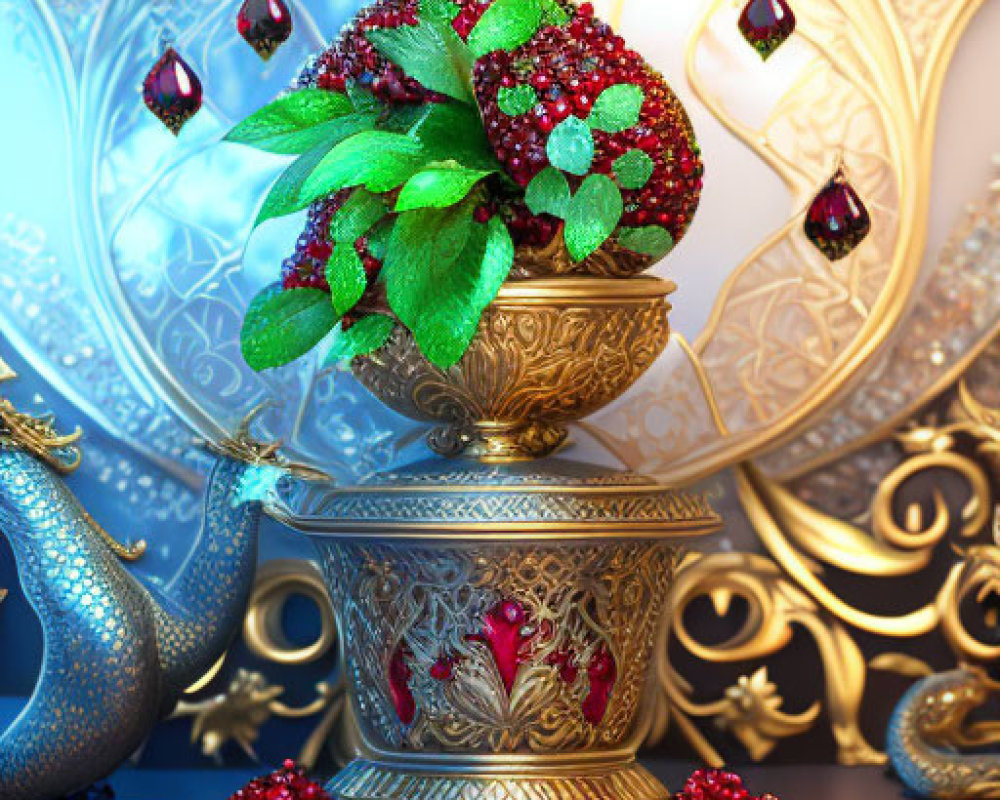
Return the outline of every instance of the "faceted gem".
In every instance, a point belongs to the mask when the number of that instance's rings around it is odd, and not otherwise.
[[[455,658],[442,655],[432,664],[429,670],[430,675],[433,679],[444,682],[449,680],[454,676]]]
[[[715,769],[699,769],[690,776],[681,791],[676,796],[676,800],[764,800],[768,798],[772,800],[778,800],[772,795],[764,795],[759,798],[754,798],[745,787],[742,778],[736,773]]]
[[[412,653],[404,641],[400,643],[392,654],[388,668],[388,679],[390,691],[397,716],[404,725],[411,725],[415,717],[416,709],[415,700],[408,681],[412,678],[412,671],[407,662],[412,657]]]
[[[162,56],[147,75],[143,85],[143,98],[146,105],[166,126],[171,132],[177,135],[186,122],[198,112],[202,105],[203,93],[201,82],[193,70],[172,47],[168,47]]]
[[[269,775],[257,778],[231,796],[229,800],[329,800],[329,797],[319,784],[309,780],[301,767],[297,766],[291,759],[285,761],[282,767]]]
[[[592,725],[599,725],[606,714],[612,691],[617,679],[617,670],[615,659],[607,649],[602,646],[593,656],[587,670],[590,688],[582,706],[584,718]]]
[[[528,626],[528,615],[523,606],[515,601],[507,600],[498,604],[486,614],[482,633],[466,636],[467,640],[486,644],[495,662],[508,695],[511,693],[521,664],[529,659],[530,644],[537,632]]]
[[[796,25],[796,18],[786,0],[749,0],[739,19],[739,27],[745,39],[760,55],[765,62],[794,32]]]
[[[814,200],[806,215],[805,232],[810,241],[831,261],[843,259],[856,249],[870,233],[871,223],[869,212],[848,180],[842,166]]]
[[[626,227],[660,226],[679,242],[689,227],[699,204],[703,183],[704,168],[691,124],[681,102],[662,76],[604,22],[595,16],[591,4],[571,8],[572,17],[566,25],[543,26],[529,41],[512,52],[499,50],[480,58],[474,69],[474,87],[489,142],[508,175],[524,188],[553,164],[580,173],[614,175],[616,160],[633,151],[651,167],[643,182],[621,187],[625,210],[620,224]],[[516,208],[504,213],[516,245],[547,247],[559,230],[558,220],[545,214],[526,214]],[[527,113],[510,116],[500,106],[509,91],[526,85],[535,90],[538,103]],[[489,4],[474,0],[460,0],[461,13],[455,18],[456,30],[463,37]],[[580,144],[581,159],[562,160],[568,145]],[[578,121],[585,119],[593,129],[592,137],[583,135]]]
[[[564,683],[571,684],[575,682],[580,671],[576,665],[576,655],[572,651],[566,650],[560,650],[552,653],[546,658],[546,664],[557,667],[559,677]]]
[[[254,49],[263,60],[268,60],[281,45],[290,37],[293,27],[291,13],[284,0],[245,0],[238,14],[238,32]]]

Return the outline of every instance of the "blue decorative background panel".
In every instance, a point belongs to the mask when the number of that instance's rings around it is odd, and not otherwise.
[[[263,400],[272,404],[260,422],[261,435],[284,440],[291,454],[351,483],[404,457],[395,442],[413,442],[412,424],[374,403],[349,374],[326,371],[309,358],[272,376],[260,377],[244,366],[237,345],[242,312],[258,287],[276,279],[301,227],[301,217],[274,223],[249,238],[257,207],[285,160],[221,143],[225,131],[292,83],[310,54],[322,48],[361,4],[358,0],[291,3],[295,33],[268,63],[262,62],[235,29],[240,0],[0,0],[0,55],[6,122],[0,133],[0,148],[7,154],[0,200],[0,355],[20,376],[2,388],[20,409],[36,414],[53,411],[61,430],[83,429],[84,464],[68,483],[96,519],[121,541],[146,539],[150,549],[133,569],[158,582],[170,580],[190,552],[200,519],[205,479],[212,460],[194,439],[219,439]],[[281,665],[253,650],[242,636],[212,680],[186,700],[190,712],[163,724],[134,760],[140,769],[225,768],[232,779],[261,771],[247,751],[253,751],[265,765],[294,755],[335,715],[339,682],[335,640],[306,664]],[[20,593],[9,547],[0,536],[0,586],[11,591],[0,607],[0,724],[6,725],[22,708],[42,662],[39,623]],[[192,741],[192,727],[247,674],[259,675],[286,711],[316,708],[301,718],[264,709],[259,739],[243,747],[224,736],[216,758],[202,753],[202,741]],[[198,73],[206,90],[204,108],[176,138],[142,105],[141,80],[158,58],[169,40]],[[277,613],[283,643],[292,649],[315,641],[322,623],[314,602],[293,592]],[[261,537],[261,564],[314,559],[310,542],[275,523],[267,523]],[[317,757],[321,769],[332,769],[333,755],[324,747]],[[316,699],[324,681],[332,693],[325,704]]]

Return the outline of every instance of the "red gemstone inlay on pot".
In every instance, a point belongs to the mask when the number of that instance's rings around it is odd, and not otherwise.
[[[765,61],[795,32],[796,18],[786,0],[750,0],[740,16],[739,27],[744,37],[750,45],[754,47]]]
[[[453,678],[456,659],[453,657],[442,655],[432,664],[429,670],[429,674],[433,679],[444,682]]]
[[[168,47],[162,56],[147,75],[143,85],[143,98],[146,105],[166,126],[174,135],[178,134],[185,123],[198,112],[202,104],[203,92],[201,82],[193,70],[172,47]]]
[[[264,60],[269,59],[277,49],[290,37],[293,27],[291,14],[284,0],[245,0],[238,15],[238,30],[240,34]]]
[[[482,632],[466,637],[471,641],[484,642],[489,649],[495,662],[508,695],[512,692],[520,665],[530,658],[530,643],[536,633],[532,629],[529,633],[527,614],[523,606],[514,601],[506,600],[498,604],[486,614]]]
[[[415,717],[416,707],[414,697],[409,685],[409,681],[412,677],[412,671],[407,662],[412,657],[412,653],[405,642],[400,642],[391,656],[388,668],[388,680],[394,706],[398,717],[404,725],[411,725]]]
[[[817,248],[831,261],[837,261],[847,256],[857,248],[871,232],[871,221],[869,212],[849,181],[841,166],[830,181],[814,200],[807,213],[804,232]]]
[[[558,668],[558,673],[559,677],[564,683],[571,684],[575,682],[580,671],[576,665],[576,654],[568,650],[561,650],[551,653],[546,659],[546,663]]]
[[[587,670],[590,687],[587,697],[584,699],[582,707],[584,718],[592,725],[599,725],[606,714],[612,691],[617,679],[617,670],[614,658],[606,648],[602,647],[593,655]]]

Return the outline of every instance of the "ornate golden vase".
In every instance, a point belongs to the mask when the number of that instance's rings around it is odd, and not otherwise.
[[[371,356],[354,360],[354,375],[375,395],[394,410],[415,419],[439,424],[428,437],[432,449],[444,455],[462,454],[493,460],[541,457],[559,448],[567,437],[566,424],[581,419],[620,397],[654,362],[669,342],[667,295],[675,289],[674,284],[653,277],[614,278],[562,277],[509,281],[484,314],[476,337],[459,365],[444,372],[422,357],[411,335],[399,326],[388,344]]]
[[[668,343],[668,283],[652,278],[557,277],[511,281],[486,313],[468,354],[447,372],[428,364],[402,329],[374,355],[355,361],[355,374],[374,394],[399,412],[438,424],[429,440],[433,449],[458,458],[437,458],[351,489],[299,485],[283,521],[311,535],[317,544],[337,612],[360,738],[360,754],[328,787],[332,796],[346,800],[507,800],[663,800],[669,793],[635,758],[654,707],[651,678],[652,656],[660,641],[665,600],[684,544],[719,527],[705,498],[663,487],[640,476],[546,456],[565,441],[567,424],[616,399],[650,366]]]

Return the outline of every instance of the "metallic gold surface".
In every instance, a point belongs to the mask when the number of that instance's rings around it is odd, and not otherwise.
[[[243,628],[244,639],[249,649],[258,657],[278,664],[299,665],[311,663],[329,652],[336,642],[336,626],[333,609],[321,573],[310,564],[296,560],[277,560],[266,563],[258,572]],[[285,603],[293,594],[305,597],[314,603],[320,614],[320,632],[316,639],[307,646],[294,647],[288,643],[281,627],[281,616]]]
[[[566,247],[562,229],[550,244],[541,248],[522,248],[509,276],[513,279],[540,278],[573,275],[587,275],[592,277],[623,278],[636,275],[650,268],[654,259],[623,248],[616,241],[611,240],[582,262],[574,262]]]
[[[651,661],[662,631],[664,604],[685,540],[706,533],[719,523],[704,500],[660,487],[638,476],[556,459],[500,464],[439,459],[385,476],[358,491],[320,490],[320,497],[297,498],[311,513],[288,518],[289,523],[311,533],[319,551],[342,637],[353,713],[359,730],[358,758],[327,787],[332,796],[411,800],[418,796],[501,796],[516,800],[621,797],[631,800],[665,800],[667,791],[633,762],[655,712]]]
[[[466,755],[515,754],[542,769],[554,762],[534,757],[569,753],[578,758],[617,753],[636,744],[642,724],[641,704],[664,597],[672,579],[677,548],[662,542],[542,545],[538,543],[469,545],[345,543],[322,539],[323,562],[346,637],[348,663],[365,745],[382,759],[405,760],[433,754],[444,764]],[[517,603],[523,617],[524,659],[511,686],[506,688],[491,648],[471,637],[482,630],[492,609],[504,601]],[[598,725],[584,715],[590,691],[587,669],[602,652],[614,659],[615,680],[610,703]],[[410,654],[405,658],[418,717],[411,725],[401,721],[394,708],[386,666],[401,646]],[[579,672],[571,682],[563,679],[553,657],[570,652]],[[434,677],[431,667],[443,657],[453,659],[453,676],[443,681]]]
[[[428,436],[433,450],[446,455],[463,454],[490,461],[506,461],[541,457],[557,449],[567,439],[566,423],[576,421],[618,398],[648,369],[665,348],[669,337],[667,295],[674,285],[653,278],[611,279],[564,279],[508,282],[482,317],[478,333],[458,366],[446,371],[433,366],[420,353],[411,335],[399,326],[388,343],[371,356],[354,359],[353,371],[362,384],[391,408],[414,419],[444,424]]]
[[[82,457],[81,450],[76,446],[82,435],[82,431],[78,430],[68,435],[61,435],[56,432],[52,417],[38,418],[18,411],[9,400],[0,396],[0,446],[21,449],[31,454],[60,474],[69,474],[79,467]]]
[[[171,718],[192,717],[191,743],[200,743],[202,754],[220,760],[220,749],[229,741],[236,742],[249,757],[257,760],[254,744],[258,738],[261,727],[273,717],[290,719],[314,716],[328,709],[336,698],[336,690],[327,683],[319,683],[316,687],[317,699],[303,708],[292,708],[280,702],[279,698],[285,691],[284,687],[270,684],[261,673],[240,669],[224,692],[204,700],[179,702]],[[316,764],[314,757],[307,766]]]
[[[657,667],[666,702],[654,730],[662,732],[668,718],[675,719],[693,747],[709,762],[721,764],[722,758],[690,718],[711,718],[738,737],[753,758],[764,758],[779,739],[802,734],[815,723],[815,714],[782,715],[780,696],[761,671],[761,662],[789,645],[792,624],[802,625],[816,641],[826,683],[825,702],[842,764],[877,763],[885,758],[861,736],[858,718],[867,679],[867,666],[851,630],[908,641],[939,631],[960,663],[995,663],[1000,657],[1000,646],[982,641],[969,630],[962,608],[1000,595],[1000,549],[990,536],[1000,515],[996,506],[1000,437],[997,411],[977,396],[970,379],[964,377],[952,391],[893,437],[903,459],[883,476],[870,501],[870,529],[817,509],[749,463],[739,467],[736,477],[740,501],[767,555],[733,553],[690,557],[680,568],[669,608],[668,634],[693,656],[707,662],[750,664],[752,671],[716,702],[692,702],[693,687],[672,666],[663,650]],[[960,555],[932,601],[901,615],[874,614],[858,607],[826,586],[823,565],[875,580],[920,573],[951,534],[964,544],[955,546]],[[686,610],[697,597],[709,597],[720,615],[725,614],[735,595],[746,601],[748,610],[741,629],[724,643],[703,644],[683,623]],[[925,675],[928,667],[910,658],[888,652],[872,661],[871,667],[914,677]],[[921,504],[910,501],[908,489],[920,480],[931,480],[930,515]],[[905,735],[910,744],[922,735],[909,715]],[[952,476],[951,502],[945,502],[942,475]],[[956,513],[955,493],[965,495]]]
[[[926,238],[933,147],[940,89],[959,38],[983,0],[880,2],[865,0],[803,0],[796,5],[797,45],[814,57],[762,126],[747,124],[728,109],[703,70],[699,52],[715,43],[711,23],[729,4],[724,0],[707,3],[690,39],[687,60],[690,87],[721,123],[774,170],[788,188],[792,213],[787,223],[769,237],[731,275],[717,301],[710,322],[695,345],[725,425],[704,427],[697,409],[688,414],[684,398],[703,394],[696,382],[698,371],[663,371],[595,421],[629,466],[673,483],[688,483],[790,439],[819,415],[863,373],[904,314],[917,281]],[[801,211],[830,174],[838,155],[843,154],[856,185],[873,214],[873,235],[856,253],[836,265],[826,264],[801,233]],[[648,420],[668,430],[653,436]]]
[[[979,748],[1000,743],[1000,724],[994,721],[971,721],[969,717],[984,706],[1000,687],[983,669],[967,666],[961,669],[925,678],[913,687],[898,707],[889,726],[888,747],[893,766],[911,792],[924,796],[960,800],[996,797],[1000,791],[1000,756],[981,752],[963,753],[960,749]]]

